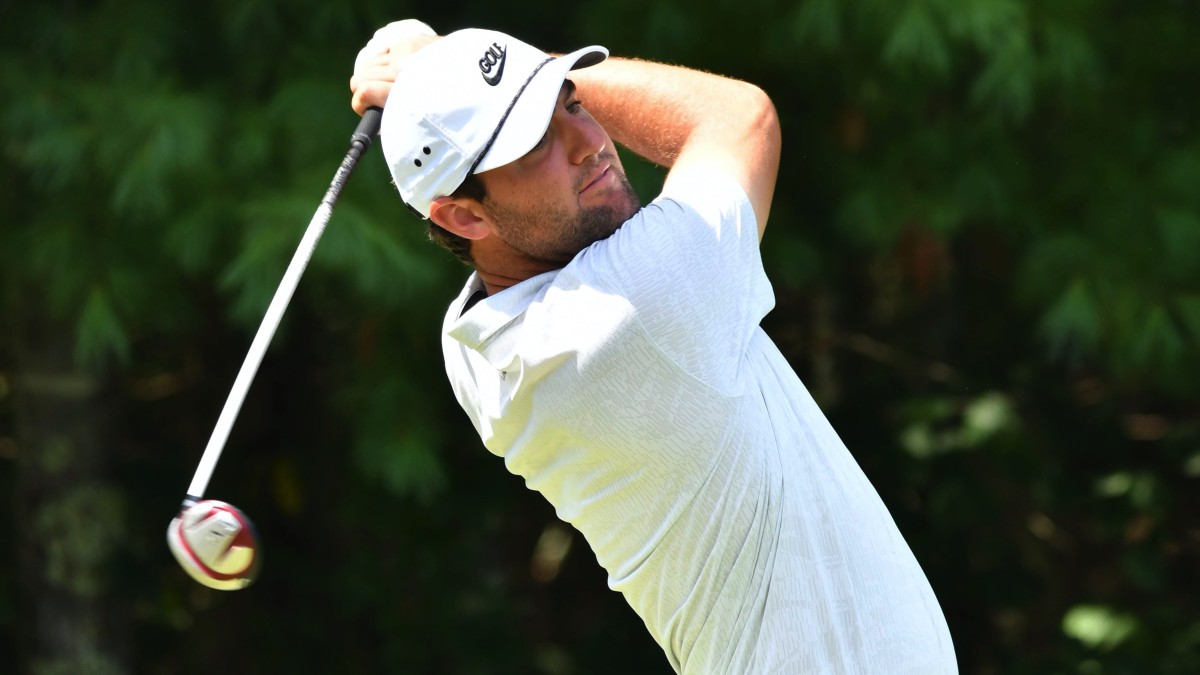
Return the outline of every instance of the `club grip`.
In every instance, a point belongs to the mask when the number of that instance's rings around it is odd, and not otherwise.
[[[367,109],[363,115],[361,120],[351,137],[351,144],[356,143],[360,145],[362,152],[369,148],[379,131],[382,112],[382,108],[378,107],[372,107]]]

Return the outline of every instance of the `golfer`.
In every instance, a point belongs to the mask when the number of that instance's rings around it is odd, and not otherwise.
[[[443,350],[450,384],[485,445],[586,537],[610,581],[639,615],[677,673],[704,675],[820,674],[935,675],[958,672],[949,631],[932,589],[882,501],[783,356],[759,325],[775,300],[758,251],[775,187],[782,138],[770,98],[754,85],[679,67],[615,58],[593,46],[557,58],[503,33],[468,28],[439,38],[410,36],[400,23],[382,29],[361,53],[351,85],[355,111],[384,107],[380,140],[394,181],[406,206],[429,221],[430,235],[474,269],[444,317]],[[616,144],[669,169],[660,195],[643,207],[627,182]]]

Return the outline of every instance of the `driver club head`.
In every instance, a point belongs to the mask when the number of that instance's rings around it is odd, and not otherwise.
[[[183,509],[170,523],[167,534],[168,547],[186,572],[202,585],[219,590],[238,590],[251,584],[257,576],[261,561],[257,533],[252,523],[239,509],[225,502],[214,500],[203,500]]]

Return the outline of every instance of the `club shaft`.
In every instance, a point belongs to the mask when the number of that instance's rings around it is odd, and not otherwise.
[[[319,206],[302,239],[266,312],[225,403],[188,490],[190,496],[199,497],[203,495],[218,460],[259,366],[315,247],[332,213],[331,205],[323,202]]]
[[[303,273],[332,214],[333,208],[344,186],[361,156],[369,147],[379,123],[379,109],[372,109],[367,113],[352,137],[351,148],[343,160],[329,188],[313,216],[297,248],[271,301],[228,396],[188,489],[185,506],[200,499],[204,494],[251,384]]]

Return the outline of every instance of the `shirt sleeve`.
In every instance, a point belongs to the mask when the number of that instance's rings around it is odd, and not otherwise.
[[[630,220],[617,233],[587,252],[603,276],[609,277],[632,306],[633,313],[656,345],[681,367],[699,379],[725,392],[738,386],[742,362],[751,336],[774,304],[774,295],[762,266],[755,217],[748,197],[735,180],[719,172],[693,171],[683,175],[672,175],[662,194]]]

